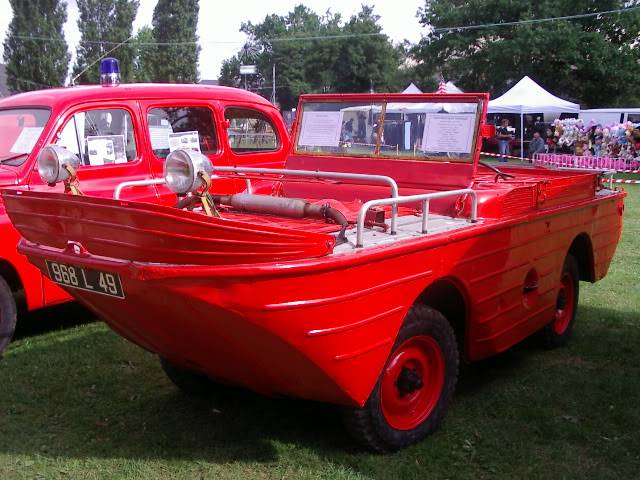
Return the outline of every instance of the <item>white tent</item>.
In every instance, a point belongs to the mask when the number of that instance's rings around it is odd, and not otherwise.
[[[423,92],[413,83],[411,83],[406,89],[401,92],[404,94],[419,94]]]
[[[489,102],[488,107],[488,113],[513,113],[520,114],[521,118],[520,138],[521,140],[521,159],[523,156],[523,115],[529,113],[564,113],[579,112],[580,108],[578,104],[567,101],[555,96],[548,92],[529,77],[525,76],[509,90],[501,96]]]
[[[445,92],[449,94],[464,93],[463,91],[456,86],[453,82],[449,81],[447,81],[445,85]]]

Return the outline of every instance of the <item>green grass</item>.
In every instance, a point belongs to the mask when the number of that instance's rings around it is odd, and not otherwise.
[[[268,399],[247,393],[216,399],[193,400],[179,393],[164,376],[155,357],[124,341],[100,323],[87,323],[92,316],[78,307],[63,307],[31,315],[0,363],[0,479],[244,479],[248,478],[309,479],[467,479],[518,478],[633,479],[640,475],[640,189],[629,185],[624,234],[608,277],[594,285],[583,284],[574,338],[567,348],[543,352],[527,341],[500,356],[469,367],[463,372],[452,408],[441,429],[424,442],[387,457],[359,451],[348,438],[333,407],[310,402]]]

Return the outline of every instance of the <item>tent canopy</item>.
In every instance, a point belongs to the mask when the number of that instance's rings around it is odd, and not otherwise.
[[[447,81],[445,85],[445,92],[449,94],[462,93],[464,92],[459,88],[452,82],[451,81]]]
[[[501,96],[489,102],[488,107],[488,113],[514,113],[521,114],[545,112],[552,113],[575,112],[579,112],[579,105],[562,99],[553,95],[548,92],[529,77],[525,76],[509,90]]]
[[[401,93],[406,94],[419,94],[423,92],[413,83],[412,83]]]

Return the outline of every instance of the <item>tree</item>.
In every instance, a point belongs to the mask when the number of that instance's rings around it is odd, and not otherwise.
[[[81,33],[81,39],[77,48],[76,61],[73,70],[73,76],[78,76],[76,83],[90,83],[94,84],[99,82],[99,59],[103,56],[112,56],[118,58],[120,62],[121,77],[124,82],[132,81],[134,73],[134,51],[129,39],[131,38],[133,25],[139,4],[139,0],[77,0],[79,15],[78,26]],[[126,42],[111,52],[117,45]]]
[[[133,77],[135,82],[153,82],[153,69],[157,54],[157,48],[154,44],[155,41],[152,29],[147,26],[143,26],[138,32],[132,43],[134,51]]]
[[[154,10],[152,23],[153,27],[153,37],[159,44],[156,51],[152,77],[155,82],[162,82],[197,83],[199,79],[198,70],[198,57],[200,50],[198,43],[197,28],[199,9],[199,0],[159,0]]]
[[[361,12],[344,24],[340,15],[328,11],[323,15],[319,15],[303,5],[298,5],[285,16],[269,15],[259,24],[243,23],[240,30],[249,36],[248,47],[257,50],[257,55],[251,62],[257,65],[259,74],[248,78],[248,87],[266,97],[270,96],[273,84],[272,65],[276,66],[277,100],[287,109],[295,106],[298,96],[303,93],[324,92],[367,92],[372,86],[379,91],[397,90],[398,84],[398,71],[400,56],[387,37],[380,33],[379,17],[373,14],[372,8],[363,5]],[[243,59],[238,56],[224,61],[219,82],[224,85],[243,86],[243,79],[239,74],[239,67]]]
[[[512,22],[534,19],[567,16],[606,11],[640,5],[640,0],[585,0],[581,2],[559,2],[552,0],[533,2],[529,0],[427,0],[418,15],[421,25],[432,29],[413,51],[421,77],[426,80],[436,73],[442,73],[445,78],[454,80],[462,88],[469,91],[490,91],[494,97],[502,94],[523,76],[528,75],[555,94],[590,107],[636,104],[640,100],[636,77],[640,56],[637,46],[640,29],[640,11],[636,10],[622,13],[527,24],[463,29],[454,27]]]
[[[393,47],[387,37],[381,34],[381,28],[378,22],[380,17],[374,14],[372,8],[363,5],[361,10],[356,16],[352,16],[350,20],[343,28],[343,32],[348,35],[354,35],[351,39],[340,42],[337,51],[337,56],[335,66],[335,82],[341,92],[363,92],[373,88],[379,91],[393,91],[397,90],[398,71],[400,62],[399,50]]]
[[[12,93],[28,91],[50,86],[60,86],[64,85],[67,73],[70,56],[63,33],[63,26],[66,20],[66,4],[60,0],[10,0],[13,15],[4,44],[4,53],[3,57],[6,64],[7,84]],[[47,41],[39,40],[43,38],[51,39]],[[25,37],[35,37],[30,39]]]

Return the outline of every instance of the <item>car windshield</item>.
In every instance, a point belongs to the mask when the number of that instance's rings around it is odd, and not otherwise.
[[[471,162],[474,149],[481,106],[480,102],[466,101],[447,102],[437,99],[428,99],[424,101],[404,101],[361,103],[347,103],[338,101],[322,102],[304,102],[301,120],[296,140],[296,152],[301,153],[311,152],[318,154],[395,158],[405,158],[419,160],[435,160]]]
[[[11,109],[0,110],[0,131],[2,132],[0,136],[0,164],[4,165],[17,166],[22,165],[26,160],[40,137],[45,126],[50,116],[50,110],[43,108],[15,108]]]

